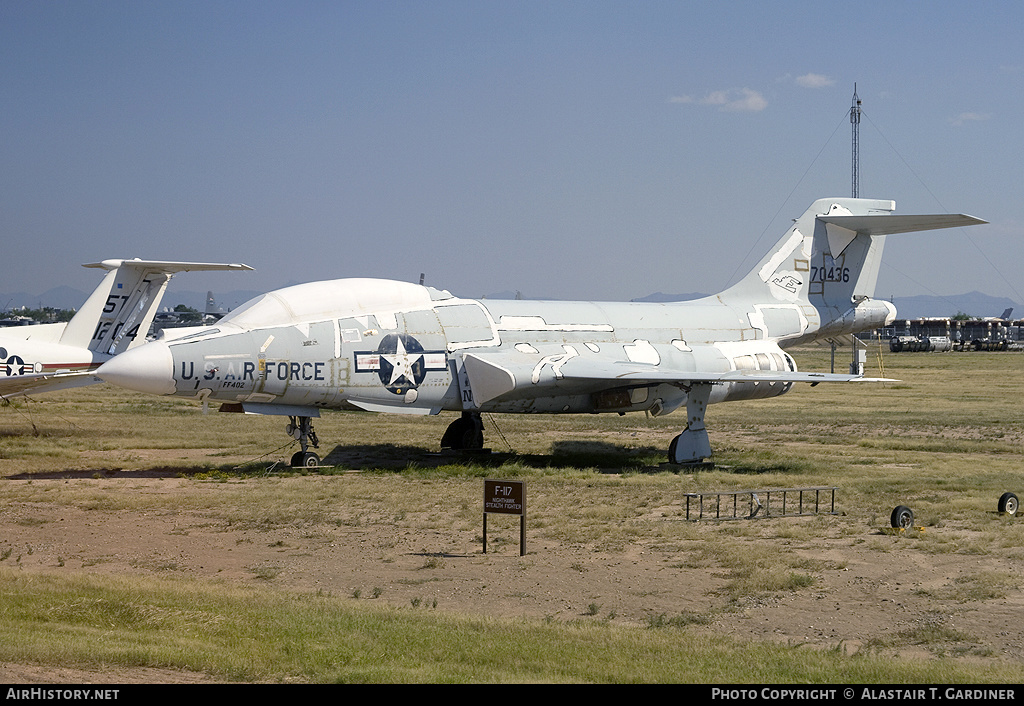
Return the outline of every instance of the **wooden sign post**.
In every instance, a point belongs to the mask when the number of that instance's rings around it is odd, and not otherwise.
[[[487,553],[487,513],[520,515],[520,556],[525,556],[525,530],[526,496],[525,481],[485,479],[484,486],[483,541],[483,553]]]

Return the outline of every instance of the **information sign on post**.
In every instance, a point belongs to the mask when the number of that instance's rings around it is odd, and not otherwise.
[[[487,553],[487,513],[520,515],[520,556],[525,556],[525,531],[526,497],[525,481],[485,479],[484,486],[483,541],[483,552]]]

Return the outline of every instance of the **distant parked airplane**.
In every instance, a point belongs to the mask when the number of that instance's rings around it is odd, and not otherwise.
[[[108,270],[103,280],[69,322],[0,328],[0,398],[86,385],[101,382],[94,374],[99,365],[114,356],[143,343],[169,281],[175,272],[203,270],[252,270],[248,265],[232,264],[151,261],[135,260],[108,260],[83,266]]]

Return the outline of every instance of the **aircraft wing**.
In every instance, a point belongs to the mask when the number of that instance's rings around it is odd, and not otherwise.
[[[9,378],[0,377],[0,399],[18,395],[23,395],[39,390],[51,391],[94,384],[102,381],[94,376],[93,371],[76,371],[63,373],[44,373],[21,375]]]
[[[861,376],[827,373],[760,370],[705,371],[676,369],[671,366],[564,356],[552,356],[536,362],[514,362],[513,356],[494,353],[476,352],[462,355],[462,366],[472,388],[474,401],[479,405],[517,390],[529,391],[531,395],[536,395],[545,388],[551,388],[552,394],[570,392],[582,394],[618,387],[637,387],[660,384],[680,384],[746,382],[816,383],[827,382],[896,382],[886,378],[866,378]]]
[[[626,363],[595,364],[589,361],[581,366],[570,365],[567,372],[563,370],[563,376],[572,379],[604,380],[611,382],[647,383],[746,382],[840,382],[865,381],[863,377],[850,375],[814,372],[755,370],[734,370],[725,372],[689,371],[665,369],[661,366],[650,366]],[[873,382],[881,379],[866,379]]]

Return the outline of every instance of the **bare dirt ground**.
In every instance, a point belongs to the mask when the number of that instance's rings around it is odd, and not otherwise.
[[[507,618],[604,621],[645,626],[660,616],[703,615],[707,621],[687,627],[689,631],[846,650],[877,649],[906,657],[928,659],[940,654],[961,659],[1024,662],[1024,594],[1018,581],[996,595],[973,596],[960,588],[973,576],[1024,576],[1024,562],[1018,553],[923,552],[914,540],[849,517],[765,519],[739,522],[753,528],[751,536],[730,536],[738,522],[702,522],[693,540],[669,542],[643,535],[614,550],[544,538],[527,529],[527,556],[519,556],[517,518],[490,519],[489,532],[506,540],[483,553],[480,528],[451,515],[428,529],[361,515],[359,522],[324,522],[314,526],[261,528],[233,525],[202,510],[110,511],[47,503],[12,503],[0,509],[0,549],[11,550],[2,565],[35,572],[127,573],[223,580],[300,591],[319,591],[362,601],[381,601],[407,608]],[[699,556],[698,544],[725,538],[748,543],[756,553],[761,534],[816,563],[811,586],[731,599],[724,589],[731,578],[726,568]],[[46,484],[88,484],[109,493],[187,496],[215,492],[217,486],[158,472],[110,472],[103,475],[70,472],[0,482]],[[0,664],[0,681],[15,683],[133,683],[205,681],[204,676],[161,670],[103,672],[39,669],[30,665]],[[676,509],[649,508],[651,522],[683,522]],[[287,484],[345,483],[346,476],[285,478]],[[786,539],[786,531],[810,522],[825,523],[826,531],[793,533],[796,539]],[[914,638],[939,630],[940,638]],[[932,532],[962,532],[953,528],[932,528]],[[234,481],[232,487],[261,480]]]

